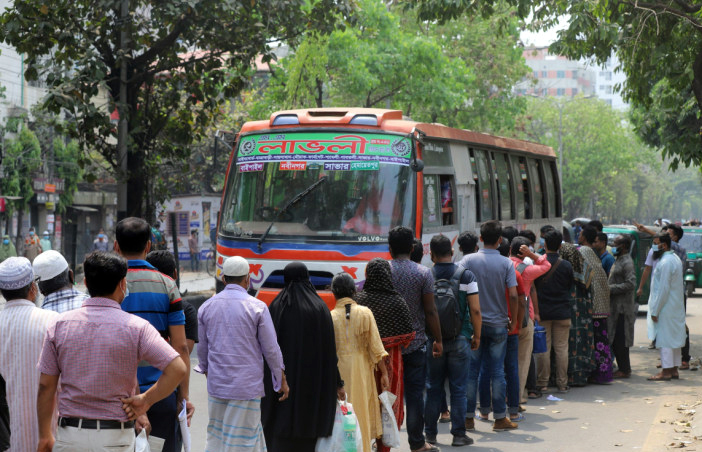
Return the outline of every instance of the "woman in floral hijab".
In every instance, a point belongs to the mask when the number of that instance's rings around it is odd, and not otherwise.
[[[402,424],[404,415],[403,394],[403,363],[401,350],[408,345],[415,335],[411,321],[410,313],[405,301],[394,288],[391,276],[391,269],[388,262],[380,258],[373,258],[366,267],[366,279],[363,290],[356,295],[355,300],[358,304],[369,308],[373,313],[384,347],[388,354],[384,359],[389,377],[390,391],[397,396],[393,409],[399,428]],[[378,452],[386,452],[390,450],[378,440]],[[376,381],[380,393],[379,372],[376,372]]]

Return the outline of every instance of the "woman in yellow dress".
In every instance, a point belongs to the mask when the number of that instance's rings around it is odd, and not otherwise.
[[[369,308],[357,305],[353,299],[356,289],[353,279],[346,273],[339,273],[332,280],[331,288],[337,303],[331,314],[334,325],[339,372],[344,381],[348,400],[353,406],[362,435],[363,445],[363,452],[371,452],[371,441],[382,436],[382,424],[379,401],[375,381],[374,371],[377,365],[381,373],[381,385],[384,391],[389,388],[388,374],[383,359],[388,354],[385,350],[373,315]]]

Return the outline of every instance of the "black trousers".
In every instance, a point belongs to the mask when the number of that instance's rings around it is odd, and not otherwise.
[[[151,435],[165,439],[165,441],[162,452],[180,452],[182,449],[182,440],[179,424],[176,391],[164,399],[156,403],[147,411],[147,415],[152,427]]]
[[[681,350],[681,361],[684,362],[689,363],[691,358],[690,353],[690,349],[689,330],[686,324],[685,326],[686,332],[686,340],[684,345]],[[684,294],[684,303],[685,311],[686,313],[687,294]]]
[[[630,359],[629,352],[629,347],[626,347],[625,320],[623,315],[620,315],[617,321],[614,333],[614,339],[612,345],[614,356],[617,362],[618,370],[624,373],[631,373]]]

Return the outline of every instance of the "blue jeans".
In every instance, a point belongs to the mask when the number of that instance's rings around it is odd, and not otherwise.
[[[507,399],[507,405],[509,414],[518,414],[519,410],[520,394],[520,385],[518,367],[518,335],[508,335],[504,365]],[[480,372],[479,383],[479,410],[482,415],[488,415],[491,410],[491,395],[489,373],[487,363],[483,360]]]
[[[482,363],[485,362],[490,376],[492,388],[492,396],[493,418],[498,419],[506,417],[507,413],[505,398],[506,394],[506,387],[504,365],[507,346],[507,327],[497,328],[483,324],[481,331],[481,341],[478,350],[469,352],[470,362],[467,383],[467,405],[466,418],[473,418],[475,414],[478,383],[478,379]]]
[[[422,448],[425,444],[425,440],[423,432],[424,422],[424,392],[427,372],[426,359],[426,349],[429,345],[424,345],[417,350],[407,354],[403,354],[404,375],[403,376],[405,396],[406,412],[406,427],[410,449],[414,450]]]
[[[451,401],[451,433],[455,436],[460,436],[465,434],[466,379],[467,379],[470,347],[467,339],[462,335],[454,339],[443,341],[443,352],[441,357],[434,359],[431,349],[427,347],[427,364],[428,372],[427,379],[428,385],[425,406],[425,431],[427,435],[437,436],[437,424],[441,411],[442,394],[446,377],[448,376]]]

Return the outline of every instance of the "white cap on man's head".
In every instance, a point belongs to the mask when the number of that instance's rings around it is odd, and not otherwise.
[[[250,270],[249,264],[247,260],[242,257],[238,256],[228,257],[224,262],[223,267],[223,276],[238,277],[244,276],[249,274]]]
[[[38,277],[40,281],[46,281],[52,279],[62,273],[68,268],[68,264],[65,258],[57,251],[51,249],[40,254],[34,259],[33,264],[34,273]]]

